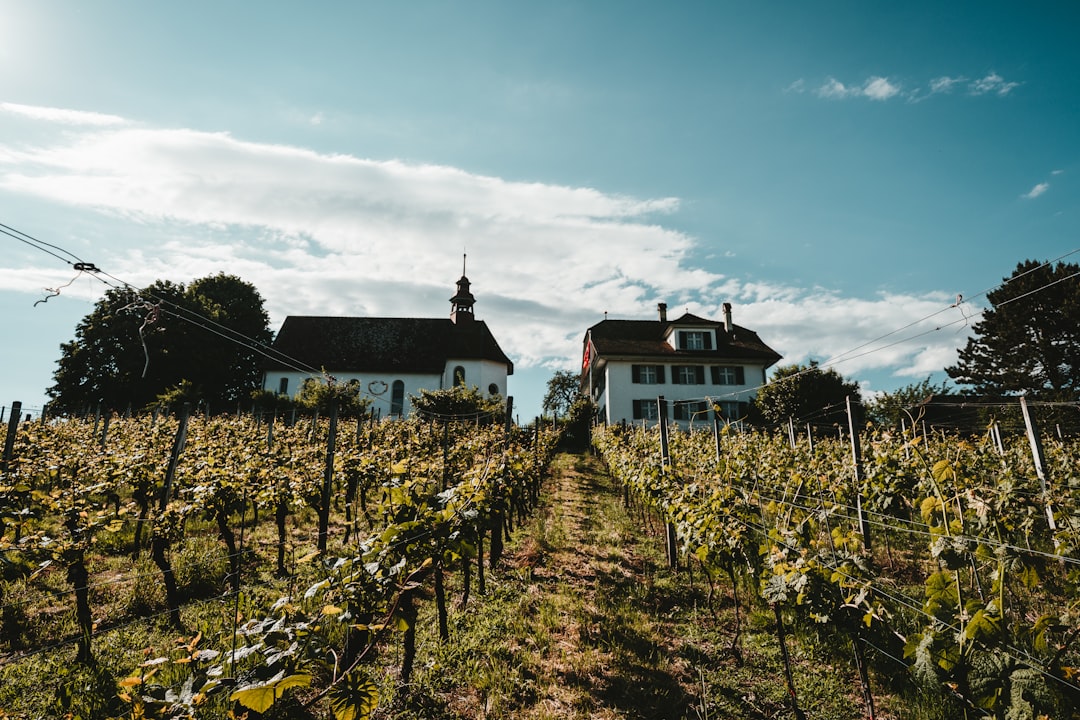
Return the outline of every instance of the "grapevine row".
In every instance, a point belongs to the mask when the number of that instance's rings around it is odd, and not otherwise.
[[[902,667],[909,688],[930,689],[973,717],[1061,717],[1080,704],[1079,651],[1080,610],[1080,448],[1060,441],[1047,444],[1053,495],[1044,494],[1023,442],[1000,451],[988,441],[877,432],[864,437],[861,473],[856,473],[849,446],[833,439],[796,443],[762,433],[723,433],[718,440],[706,432],[672,433],[666,459],[658,432],[613,427],[597,429],[593,442],[632,504],[662,518],[681,556],[698,562],[713,581],[722,577],[774,611],[781,644],[786,623],[826,640],[829,646],[849,656],[858,672],[870,715],[875,714],[869,670],[876,669],[880,678],[896,677]]]
[[[139,717],[195,717],[221,699],[261,713],[288,694],[327,704],[338,718],[364,718],[377,703],[377,677],[372,677],[371,656],[394,636],[404,644],[401,680],[407,683],[414,650],[417,603],[433,594],[443,640],[448,636],[445,575],[461,573],[462,606],[468,601],[474,573],[481,593],[485,558],[494,567],[509,531],[539,499],[540,482],[554,449],[556,432],[495,426],[319,420],[286,426],[241,418],[146,418],[114,419],[103,427],[76,421],[25,424],[20,430],[13,460],[0,479],[0,554],[6,567],[32,583],[46,583],[61,572],[74,597],[78,627],[77,662],[92,664],[96,625],[90,595],[96,548],[130,538],[126,551],[135,556],[149,551],[165,585],[170,622],[178,632],[185,632],[171,559],[191,527],[212,526],[226,549],[229,591],[239,607],[245,562],[244,534],[271,520],[277,537],[275,567],[283,588],[297,584],[285,562],[290,527],[315,514],[327,519],[334,510],[333,540],[325,550],[325,533],[301,562],[301,573],[313,580],[304,592],[286,595],[262,608],[246,607],[247,621],[225,631],[195,635],[190,642],[126,670],[110,706]]]

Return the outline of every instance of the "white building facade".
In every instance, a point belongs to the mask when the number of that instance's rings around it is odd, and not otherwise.
[[[609,424],[630,423],[654,425],[664,411],[668,420],[686,428],[711,424],[715,416],[724,422],[738,422],[744,418],[756,389],[766,382],[766,369],[780,359],[780,355],[763,343],[756,333],[731,323],[731,305],[724,304],[724,321],[714,321],[687,314],[668,322],[665,303],[658,306],[658,320],[605,320],[589,328],[583,342],[582,389],[596,402],[601,419]]]

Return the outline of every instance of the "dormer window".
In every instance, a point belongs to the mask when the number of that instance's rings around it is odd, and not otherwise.
[[[707,330],[682,330],[677,333],[679,350],[711,350],[713,346],[712,339],[712,332]]]

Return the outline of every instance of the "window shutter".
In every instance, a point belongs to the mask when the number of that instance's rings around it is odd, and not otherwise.
[[[682,384],[682,379],[680,371],[680,366],[672,366],[672,384]]]
[[[680,331],[677,333],[678,341],[678,348],[681,350],[685,350],[687,347],[687,341],[686,332]]]
[[[641,381],[640,377],[641,373],[641,365],[632,365],[632,383],[640,383]]]
[[[641,419],[642,415],[641,400],[633,400],[632,402],[633,406],[632,411],[633,419]]]
[[[695,374],[695,380],[697,384],[704,384],[705,381],[704,376],[704,366],[695,366],[694,370]]]
[[[713,385],[720,385],[720,375],[718,366],[710,366],[711,381]]]
[[[736,378],[736,384],[743,385],[745,384],[745,374],[743,366],[736,366],[735,370]]]
[[[704,342],[703,346],[705,350],[712,350],[712,333],[708,331],[705,332],[703,332]]]
[[[657,384],[665,384],[665,366],[660,365],[656,366]]]

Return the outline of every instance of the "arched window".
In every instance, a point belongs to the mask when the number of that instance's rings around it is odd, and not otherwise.
[[[454,368],[453,375],[453,386],[465,386],[465,371],[464,367],[459,365]]]
[[[404,382],[401,380],[395,380],[392,385],[392,390],[390,411],[390,415],[395,416],[400,416],[403,414],[404,396]]]
[[[499,394],[499,388],[497,384],[491,383],[488,387],[488,393],[493,396]]]

